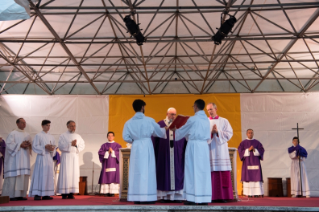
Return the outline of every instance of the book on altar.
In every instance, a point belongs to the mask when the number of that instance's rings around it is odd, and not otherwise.
[[[178,115],[170,126],[169,129],[173,129],[176,125],[177,130],[178,129],[184,125],[185,125],[185,124],[189,118],[189,116],[179,115]]]

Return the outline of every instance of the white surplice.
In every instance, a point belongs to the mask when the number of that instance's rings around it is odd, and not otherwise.
[[[233,135],[233,130],[228,120],[224,118],[220,117],[217,118],[219,119],[213,119],[209,120],[210,124],[210,130],[212,130],[214,124],[216,124],[218,132],[218,136],[214,134],[210,144],[209,146],[210,156],[210,163],[211,171],[231,171],[231,164],[229,156],[228,143],[228,142],[231,138]]]
[[[79,166],[79,154],[85,147],[84,141],[80,135],[76,133],[72,133],[68,131],[60,135],[59,140],[58,146],[61,152],[62,152],[61,157],[61,161],[56,193],[64,194],[75,193],[79,193],[79,179],[80,175]],[[76,139],[77,141],[77,147],[71,146],[71,142]]]
[[[30,172],[30,148],[26,149],[19,147],[23,141],[30,141],[31,143],[31,138],[29,134],[23,130],[18,129],[11,132],[8,136],[6,140],[6,147],[4,165],[4,180],[2,196],[9,196],[10,198],[19,197],[25,197],[28,187]]]
[[[46,149],[45,150],[45,146],[49,144],[55,145],[55,140],[53,136],[49,133],[43,132],[38,133],[33,140],[32,147],[33,151],[38,154],[37,155],[31,182],[31,185],[29,189],[29,197],[34,197],[35,195],[42,196],[50,196],[54,195],[54,175],[53,171],[54,167],[53,157],[55,156],[55,150],[51,152]]]
[[[205,112],[201,110],[194,114],[196,115],[189,118],[185,125],[175,131],[175,140],[177,141],[185,137],[188,141],[186,148],[185,157],[185,172],[184,183],[184,198],[188,201],[199,203],[207,203],[211,202],[212,195],[211,178],[210,164],[209,155],[209,148],[207,144],[211,142],[210,135],[210,124],[206,117]]]
[[[296,151],[291,152],[289,155],[292,160],[291,165],[291,195],[295,195],[295,196],[299,195],[306,196],[310,196],[309,182],[308,180],[306,168],[304,161],[306,159],[302,157],[300,159],[300,165],[299,167],[299,160],[297,156],[296,155]],[[302,186],[302,192],[301,194],[300,176],[300,167],[301,166],[301,170]]]
[[[132,143],[130,159],[129,170],[129,184],[127,201],[156,201],[157,199],[156,167],[153,143],[152,144],[151,135],[162,138],[166,138],[166,132],[165,128],[160,128],[160,126],[156,123],[154,119],[147,117],[141,112],[137,112],[132,118],[125,123],[123,131],[123,138],[127,143]]]

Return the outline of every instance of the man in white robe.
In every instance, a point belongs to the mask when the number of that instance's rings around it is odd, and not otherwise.
[[[9,196],[11,201],[23,200],[27,200],[26,196],[28,188],[29,183],[30,171],[30,165],[31,143],[31,138],[29,133],[25,132],[26,122],[23,118],[19,118],[16,122],[18,128],[9,134],[6,140],[6,148],[4,166],[4,178],[3,191],[2,196]]]
[[[185,167],[184,174],[185,172],[184,185],[184,198],[188,201],[183,204],[188,205],[194,205],[197,203],[200,205],[208,205],[209,202],[211,202],[212,193],[211,186],[211,179],[209,157],[209,148],[207,144],[211,141],[210,138],[210,124],[203,109],[205,108],[205,102],[200,99],[195,101],[193,108],[194,108],[195,115],[189,118],[185,125],[178,129],[174,129],[175,131],[175,142],[185,137],[188,141],[186,148],[185,157]]]
[[[130,159],[129,170],[129,176],[128,201],[134,201],[135,204],[147,203],[154,203],[157,199],[156,167],[155,160],[153,144],[151,138],[152,135],[163,138],[166,138],[166,127],[162,128],[151,118],[144,115],[146,103],[142,100],[137,99],[133,103],[133,108],[136,113],[132,118],[125,123],[123,131],[123,138],[127,143],[132,143]]]
[[[42,124],[43,131],[37,134],[33,140],[32,147],[33,151],[38,154],[37,156],[32,177],[31,184],[29,191],[29,197],[34,197],[34,200],[41,200],[41,196],[43,200],[53,200],[52,196],[54,195],[54,188],[53,157],[55,154],[55,140],[53,136],[49,133],[51,121],[47,120],[43,120],[41,126]]]
[[[57,193],[62,194],[62,199],[75,199],[73,193],[79,193],[79,179],[80,175],[79,166],[79,153],[85,148],[85,144],[83,139],[79,134],[75,133],[76,125],[74,121],[68,121],[67,124],[68,131],[60,135],[59,140],[58,146],[61,152],[62,152],[60,170],[58,180],[57,189]]]
[[[292,141],[293,145],[289,148],[288,149],[288,153],[291,159],[292,159],[291,166],[291,194],[293,198],[295,198],[299,196],[305,196],[310,199],[310,191],[308,178],[305,164],[304,162],[307,157],[308,154],[305,148],[304,148],[299,145],[299,141],[298,137],[294,137]],[[302,191],[301,193],[301,189],[302,187]],[[300,164],[299,162],[300,159]],[[301,182],[302,184],[299,183]]]
[[[209,146],[210,154],[210,161],[212,188],[212,202],[227,202],[227,200],[233,199],[233,191],[231,177],[231,164],[229,156],[228,143],[227,143],[233,135],[233,130],[228,120],[224,118],[218,116],[217,111],[217,105],[214,103],[208,103],[206,109],[210,116],[209,118],[211,133],[211,142]]]

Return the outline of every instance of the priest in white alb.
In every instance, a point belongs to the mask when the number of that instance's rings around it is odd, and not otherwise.
[[[188,201],[183,204],[188,205],[193,205],[197,204],[202,205],[208,205],[209,202],[211,202],[211,194],[212,196],[211,183],[210,169],[209,158],[209,149],[207,144],[210,142],[210,125],[205,113],[203,110],[205,107],[205,102],[201,99],[199,99],[194,102],[193,108],[194,108],[195,115],[189,118],[184,126],[178,129],[172,129],[175,130],[175,142],[185,137],[188,142],[186,147],[185,156],[185,167],[184,174],[185,172],[184,183],[184,198]]]
[[[34,137],[32,144],[32,148],[35,153],[37,153],[37,157],[35,163],[32,177],[31,184],[29,191],[29,197],[34,197],[34,200],[41,200],[41,196],[43,200],[53,200],[52,196],[54,195],[54,171],[53,173],[54,166],[53,157],[55,154],[55,140],[53,136],[49,133],[51,121],[47,120],[43,120],[41,124],[43,130]]]
[[[217,115],[217,105],[214,103],[208,103],[206,108],[209,115],[210,115],[209,119],[211,132],[211,142],[209,146],[210,152],[211,184],[212,182],[212,202],[227,202],[227,200],[233,199],[233,191],[231,177],[231,164],[229,156],[228,143],[227,143],[233,135],[233,130],[228,120]]]
[[[26,122],[22,117],[16,120],[17,129],[11,132],[8,136],[6,140],[6,147],[4,165],[4,180],[2,196],[9,196],[11,201],[23,200],[27,200],[26,196],[29,184],[30,170],[30,155],[32,150],[31,143],[31,138],[29,133],[25,132]]]
[[[162,138],[166,138],[166,131],[167,127],[162,128],[151,118],[144,115],[146,103],[142,100],[138,99],[133,102],[133,108],[136,113],[132,118],[125,123],[123,131],[123,138],[127,143],[132,143],[129,167],[129,185],[127,199],[128,201],[132,201],[136,204],[144,203],[145,204],[155,203],[157,199],[156,167],[153,145],[151,135]]]
[[[299,141],[298,137],[293,137],[292,142],[293,146],[289,147],[288,150],[289,157],[292,159],[291,166],[291,194],[293,198],[295,198],[299,196],[305,196],[310,199],[310,191],[309,184],[306,167],[305,162],[304,162],[308,155],[306,149],[299,145]],[[302,193],[301,191],[302,188]]]
[[[83,139],[79,134],[75,133],[76,127],[76,122],[69,120],[67,124],[68,131],[60,135],[59,140],[58,147],[62,153],[61,158],[61,162],[60,169],[57,186],[57,193],[62,194],[62,199],[75,199],[73,193],[79,193],[79,176],[80,178],[79,169],[79,153],[85,148],[85,144]]]

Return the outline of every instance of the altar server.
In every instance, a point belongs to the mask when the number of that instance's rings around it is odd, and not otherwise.
[[[11,132],[8,136],[6,140],[6,145],[4,165],[4,180],[2,196],[9,196],[11,201],[23,200],[27,200],[26,196],[29,184],[30,170],[30,155],[32,150],[31,143],[31,138],[29,133],[25,132],[26,122],[22,117],[16,120],[17,129]]]
[[[85,148],[85,144],[83,139],[79,134],[75,133],[76,127],[76,122],[69,120],[67,124],[68,131],[60,135],[59,140],[58,146],[62,154],[61,159],[61,163],[59,175],[57,187],[57,193],[62,194],[62,199],[75,199],[73,193],[79,193],[79,153]]]
[[[171,202],[173,201],[179,203],[183,200],[184,174],[185,152],[187,142],[185,138],[177,141],[175,139],[175,133],[171,130],[168,129],[166,132],[167,139],[155,137],[153,139],[154,148],[155,152],[156,164],[157,191],[157,198],[163,202]],[[176,108],[169,108],[167,111],[166,118],[157,123],[162,127],[169,127],[176,117]]]
[[[6,144],[4,140],[3,141],[1,134],[0,137],[0,195],[2,194],[3,178],[3,167],[5,154],[5,150]]]
[[[307,174],[306,167],[304,162],[308,155],[306,149],[300,146],[298,141],[298,137],[294,137],[292,141],[293,145],[293,146],[289,147],[288,150],[289,155],[292,160],[291,165],[291,193],[292,197],[297,197],[298,195],[305,196],[308,198],[310,197],[310,192],[308,179]],[[302,185],[300,185],[300,177],[302,180]],[[302,173],[300,176],[300,168]],[[299,162],[299,158],[300,160],[300,165]],[[302,188],[302,193],[301,190],[301,186]]]
[[[246,131],[247,138],[241,142],[238,148],[238,152],[241,160],[243,162],[242,167],[242,173],[241,180],[243,183],[243,194],[250,197],[254,196],[257,197],[264,195],[263,184],[262,168],[261,167],[260,160],[263,160],[264,149],[261,143],[257,140],[253,138],[254,132],[251,128]]]
[[[227,200],[233,199],[233,191],[231,177],[231,164],[229,156],[228,144],[227,142],[232,138],[233,134],[233,130],[228,120],[217,115],[217,105],[214,103],[208,103],[206,108],[209,115],[209,119],[211,132],[211,142],[209,146],[210,154],[211,182],[212,180],[212,202],[227,202]]]
[[[188,201],[183,204],[189,205],[193,205],[197,203],[203,205],[207,205],[211,200],[212,195],[211,184],[211,179],[209,159],[209,148],[207,143],[210,143],[210,124],[203,110],[205,107],[205,102],[200,99],[195,101],[193,106],[195,115],[189,118],[185,125],[175,131],[175,140],[178,141],[185,137],[188,142],[186,147],[185,158],[185,167],[184,190],[184,198]]]
[[[133,102],[133,108],[136,113],[132,118],[125,123],[123,131],[123,138],[127,143],[132,143],[129,167],[129,184],[127,201],[133,201],[137,204],[142,203],[153,203],[157,200],[156,179],[155,159],[154,152],[153,144],[151,139],[151,135],[163,138],[167,137],[166,136],[166,129],[161,127],[151,118],[144,115],[146,103],[142,100],[138,99]]]
[[[43,131],[37,134],[34,138],[32,144],[32,148],[35,153],[37,153],[37,157],[35,163],[32,177],[31,184],[29,191],[29,197],[34,197],[34,200],[41,200],[41,196],[43,200],[53,200],[52,196],[54,195],[54,188],[53,157],[55,154],[55,140],[53,136],[49,133],[51,121],[47,120],[43,120],[41,124]]]
[[[102,167],[99,180],[99,184],[101,184],[101,188],[100,193],[111,197],[119,193],[120,174],[119,165],[119,149],[123,147],[119,144],[114,141],[114,136],[115,138],[114,132],[111,131],[107,133],[107,137],[108,141],[102,145],[98,153],[101,164],[102,162]]]

